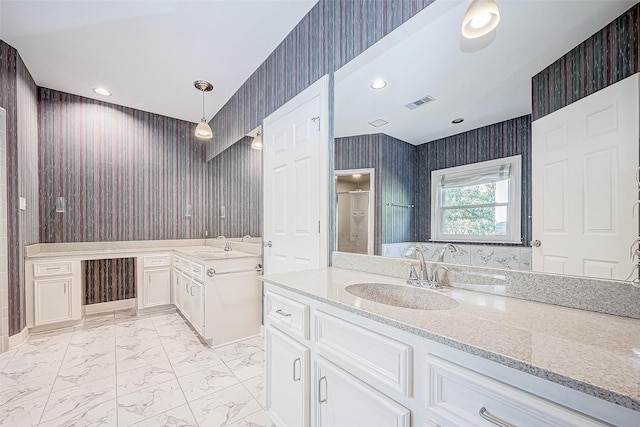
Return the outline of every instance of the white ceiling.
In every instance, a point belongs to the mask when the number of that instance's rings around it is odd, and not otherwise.
[[[416,145],[531,113],[531,78],[628,9],[638,1],[600,0],[581,1],[551,0],[498,0],[501,18],[498,28],[488,35],[474,41],[465,39],[461,36],[461,22],[470,0],[438,0],[336,72],[336,90],[335,133],[337,137],[365,134],[383,133]],[[432,95],[436,101],[410,111],[403,106],[426,95]],[[370,83],[380,77],[389,83],[386,88],[377,91],[370,88]],[[384,119],[390,123],[377,128],[367,123],[377,119]],[[450,121],[459,117],[466,119],[462,124],[454,125]]]
[[[92,0],[0,0],[0,38],[17,49],[37,84],[41,86],[197,123],[202,116],[202,94],[192,86],[194,80],[203,79],[212,83],[215,90],[206,94],[206,119],[210,120],[315,4],[318,0],[208,0],[204,1],[166,0],[143,1],[139,0],[100,1]],[[96,95],[91,89],[98,86],[109,88],[113,95],[109,98]]]

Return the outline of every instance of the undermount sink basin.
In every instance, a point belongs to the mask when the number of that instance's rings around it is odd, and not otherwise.
[[[345,290],[352,295],[375,302],[399,307],[426,310],[443,310],[456,308],[459,304],[459,302],[445,295],[432,291],[416,287],[390,284],[380,283],[361,283],[346,286]]]

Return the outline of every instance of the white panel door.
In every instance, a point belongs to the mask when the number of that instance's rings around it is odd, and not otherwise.
[[[379,427],[409,427],[411,423],[411,416],[409,410],[378,391],[352,376],[335,365],[318,356],[314,361],[315,372],[314,387],[315,425],[319,427],[352,427],[356,426]]]
[[[204,321],[205,317],[204,308],[204,286],[191,278],[190,282],[188,299],[190,296],[190,322],[197,332],[203,335],[205,334],[204,327]]]
[[[310,350],[301,344],[276,329],[268,324],[265,335],[266,369],[266,408],[278,426],[285,427],[308,427],[310,422],[309,411],[309,358]]]
[[[164,269],[144,270],[144,307],[150,307],[168,304],[170,304],[170,293],[171,295],[170,280],[171,274],[169,268]]]
[[[613,279],[624,279],[632,269],[628,248],[638,234],[638,219],[632,217],[632,207],[638,197],[635,174],[638,167],[639,149],[639,78],[636,74],[532,123],[532,225],[533,239],[541,242],[540,247],[533,247],[532,270]]]
[[[321,126],[322,100],[320,94],[302,102],[291,101],[293,105],[288,104],[283,107],[285,112],[279,111],[265,120],[263,132],[264,178],[264,241],[272,243],[264,251],[265,274],[319,268],[322,263],[323,238],[321,232],[326,226],[326,211],[322,204],[326,204],[326,183],[322,181],[328,167],[326,160],[326,143]]]
[[[72,278],[68,277],[38,280],[34,280],[35,296],[35,326],[64,321],[73,320],[72,303]]]

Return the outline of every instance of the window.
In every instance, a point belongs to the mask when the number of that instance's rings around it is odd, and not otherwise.
[[[431,228],[431,240],[464,242],[465,241],[512,243],[521,243],[521,155],[501,159],[432,171],[431,206],[432,221]]]

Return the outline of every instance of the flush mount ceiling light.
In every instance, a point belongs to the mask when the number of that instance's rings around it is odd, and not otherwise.
[[[105,96],[111,96],[112,94],[107,89],[98,87],[99,88],[93,88],[93,91],[97,94]]]
[[[370,84],[370,87],[373,89],[380,89],[384,88],[387,84],[384,80],[380,79],[377,79]]]
[[[358,179],[356,178],[361,178],[362,176],[362,174],[352,174],[352,177]]]
[[[213,87],[211,83],[203,80],[197,80],[193,83],[197,90],[202,91],[203,97],[203,114],[202,118],[200,122],[197,126],[195,132],[195,136],[201,139],[212,139],[212,131],[209,125],[206,120],[205,115],[205,104],[204,93],[207,92],[212,91]]]
[[[457,118],[453,120],[452,121],[451,123],[455,124],[459,124],[463,122],[464,120],[464,118]]]
[[[473,0],[467,9],[464,16],[462,26],[462,33],[465,38],[474,39],[482,36],[490,32],[498,25],[500,18],[498,7],[495,0]]]
[[[257,150],[262,150],[262,139],[261,134],[259,131],[256,136],[253,139],[251,144],[251,148]]]

